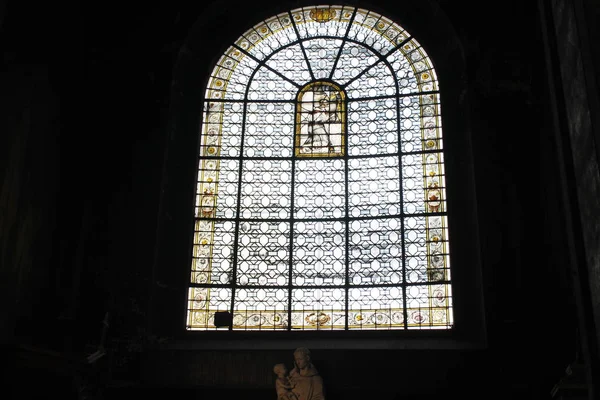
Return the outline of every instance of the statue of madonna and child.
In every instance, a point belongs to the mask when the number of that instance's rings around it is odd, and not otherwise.
[[[310,352],[306,347],[300,347],[295,350],[293,355],[294,361],[294,368],[288,373],[287,367],[282,363],[275,365],[273,370],[276,375],[275,386],[277,396],[277,400],[325,400],[323,381],[317,370],[311,361]]]

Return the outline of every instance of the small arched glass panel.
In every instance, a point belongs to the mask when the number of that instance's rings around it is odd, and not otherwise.
[[[345,104],[345,93],[334,83],[317,81],[309,84],[300,90],[296,106],[296,132],[295,153],[297,157],[343,156],[345,148],[345,119],[346,115]]]
[[[453,322],[443,148],[438,84],[433,64],[420,44],[399,25],[377,13],[347,6],[317,6],[297,9],[267,19],[243,34],[217,61],[207,86],[201,127],[192,261],[186,325],[188,330],[372,330],[451,329]],[[227,316],[223,325],[214,317]]]

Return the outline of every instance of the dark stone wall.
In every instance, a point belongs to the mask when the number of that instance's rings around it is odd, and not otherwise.
[[[600,374],[599,353],[600,338],[598,329],[600,322],[600,202],[598,198],[600,191],[600,118],[599,88],[597,77],[600,53],[595,43],[598,36],[597,24],[599,13],[598,5],[590,1],[565,2],[557,0],[551,2],[549,22],[553,42],[556,43],[553,55],[558,90],[556,94],[561,113],[557,132],[559,144],[564,155],[565,180],[562,184],[570,190],[566,199],[572,206],[569,212],[573,221],[569,232],[572,242],[574,287],[579,307],[578,317],[588,367],[588,380],[597,394]]]
[[[35,7],[31,1],[8,1],[0,38],[3,51],[0,157],[2,184],[0,199],[1,274],[9,289],[3,292],[0,331],[16,357],[15,376],[27,383],[35,372],[40,385],[21,386],[21,398],[38,398],[51,391],[69,399],[82,381],[98,379],[108,398],[241,396],[260,399],[272,395],[272,364],[290,361],[292,348],[222,350],[173,346],[175,336],[183,323],[187,253],[168,250],[187,248],[188,212],[179,206],[191,192],[195,175],[195,139],[192,135],[181,141],[181,126],[197,125],[201,110],[190,106],[203,95],[191,88],[201,88],[217,56],[251,24],[273,14],[280,2],[259,1],[241,6],[225,2],[193,3],[178,1],[154,5],[131,2]],[[457,255],[455,278],[464,281],[464,293],[485,295],[470,309],[485,311],[486,348],[455,350],[314,350],[315,363],[325,377],[330,398],[428,398],[455,395],[471,398],[545,399],[577,352],[575,306],[568,269],[569,259],[556,161],[558,149],[550,134],[553,128],[542,43],[540,16],[534,2],[508,1],[485,18],[470,17],[480,2],[440,0],[436,2],[360,3],[401,21],[423,43],[435,36],[404,15],[407,11],[429,13],[429,20],[446,21],[455,33],[431,44],[446,56],[435,63],[453,68],[444,82],[443,112],[462,115],[445,125],[448,152],[466,156],[449,159],[449,173],[469,171],[451,190],[465,201],[452,203],[454,239],[474,251]],[[111,313],[106,356],[99,373],[75,367],[100,343],[103,316]],[[214,34],[201,36],[190,47],[188,38],[202,25],[215,27]],[[481,281],[472,273],[471,263],[481,264]],[[475,214],[475,225],[464,223],[461,217]]]
[[[32,332],[60,317],[69,318],[73,316],[74,286],[72,280],[77,257],[74,250],[78,247],[83,207],[77,185],[86,182],[71,170],[83,159],[78,151],[73,153],[70,147],[78,148],[78,137],[70,134],[80,122],[80,110],[75,99],[81,96],[73,82],[81,84],[83,79],[75,52],[68,52],[61,44],[71,34],[61,29],[50,30],[43,38],[13,17],[22,15],[23,10],[16,4],[3,10],[9,15],[2,25],[3,33],[1,40],[2,56],[0,132],[0,175],[2,184],[0,190],[0,271],[3,283],[0,334],[3,343],[12,342],[16,333],[25,342],[44,341],[47,346],[50,342]],[[32,15],[29,22],[41,29],[50,27],[41,19]],[[77,48],[77,39],[72,39],[70,43]]]
[[[41,267],[50,260],[48,240],[54,228],[55,221],[46,217],[54,208],[55,177],[53,170],[57,163],[53,133],[50,124],[57,110],[45,106],[54,100],[48,88],[48,70],[42,66],[28,65],[21,70],[12,69],[3,81],[3,95],[2,108],[8,112],[3,114],[1,131],[9,133],[2,136],[2,164],[4,173],[0,201],[1,212],[0,227],[2,242],[2,282],[11,282],[2,293],[2,328],[0,332],[3,340],[11,339],[17,320],[32,313],[37,294],[43,287],[43,282],[49,278],[50,272]],[[35,168],[41,164],[47,166],[42,170]],[[50,150],[47,154],[40,150],[44,147]]]

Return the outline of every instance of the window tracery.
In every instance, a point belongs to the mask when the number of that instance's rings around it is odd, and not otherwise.
[[[423,47],[400,26],[378,13],[346,6],[300,8],[267,19],[243,34],[222,56],[209,79],[202,122],[187,328],[191,330],[214,330],[214,313],[226,311],[232,313],[232,330],[342,330],[451,329],[453,322],[443,148],[439,94],[436,72]]]

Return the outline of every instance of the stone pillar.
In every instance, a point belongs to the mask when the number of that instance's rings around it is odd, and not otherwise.
[[[587,398],[592,399],[599,394],[600,370],[599,352],[600,344],[600,169],[600,107],[596,77],[600,71],[600,49],[592,45],[598,37],[595,26],[600,7],[589,0],[538,0],[544,33],[549,81],[558,157],[564,214],[559,218],[564,218],[568,239],[566,244],[570,255],[569,265],[578,312],[582,357],[569,367],[564,380],[559,383],[553,395],[557,398],[580,398],[564,396],[586,396],[581,392],[567,394],[567,390],[573,382],[587,382]]]

